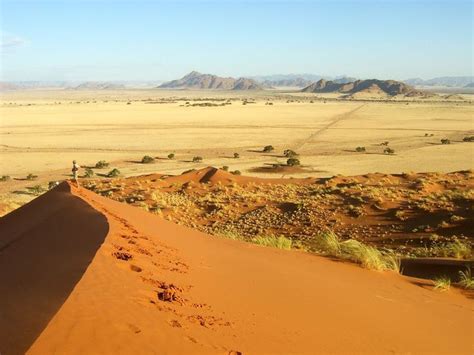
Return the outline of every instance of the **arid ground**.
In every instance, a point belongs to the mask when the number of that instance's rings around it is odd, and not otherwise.
[[[8,175],[12,180],[0,184],[0,194],[9,206],[3,207],[4,212],[28,200],[25,188],[67,178],[70,173],[71,160],[76,159],[82,166],[93,166],[98,160],[107,160],[125,176],[154,172],[177,174],[190,169],[211,166],[228,166],[231,171],[238,170],[246,175],[265,177],[329,177],[335,175],[359,175],[368,173],[447,172],[472,169],[472,144],[463,142],[463,138],[473,134],[472,117],[474,111],[470,95],[464,95],[464,101],[437,99],[402,102],[395,100],[389,102],[336,100],[333,94],[322,96],[285,93],[276,91],[254,92],[221,92],[141,90],[125,91],[90,91],[58,90],[2,93],[0,109],[0,175]],[[287,159],[281,154],[286,148],[298,152],[302,167],[295,169],[271,169],[272,164],[285,163]],[[139,164],[144,154],[159,158],[152,164]],[[276,150],[262,154],[262,147],[272,145]],[[30,173],[39,177],[33,181],[22,180]],[[192,163],[193,156],[200,156],[204,159],[199,163]],[[395,151],[392,155],[382,153],[387,146]],[[441,139],[450,139],[451,145],[442,145]],[[364,147],[366,152],[355,152],[356,147]],[[170,153],[176,154],[174,159],[166,159]],[[241,158],[233,159],[234,153],[238,153]]]

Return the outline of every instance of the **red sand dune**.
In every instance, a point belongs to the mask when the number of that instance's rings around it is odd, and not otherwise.
[[[78,189],[64,184],[0,219],[0,351],[2,355],[27,353],[34,354],[174,354],[206,353],[227,354],[241,352],[245,354],[382,354],[386,353],[469,354],[474,351],[472,341],[473,327],[472,300],[455,290],[443,293],[433,291],[421,281],[394,274],[368,271],[356,266],[296,251],[285,251],[209,236],[171,223],[137,208],[106,199],[82,188]]]

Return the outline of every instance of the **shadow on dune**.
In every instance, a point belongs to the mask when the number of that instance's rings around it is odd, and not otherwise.
[[[108,232],[109,228],[106,218],[79,198],[72,195],[66,182],[56,188],[0,219],[0,353],[4,355],[25,353],[44,329],[66,300],[75,286],[82,277]]]

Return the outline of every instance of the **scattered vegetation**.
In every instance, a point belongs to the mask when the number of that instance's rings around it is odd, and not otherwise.
[[[458,259],[470,259],[474,256],[472,246],[466,241],[462,241],[458,238],[454,238],[454,240],[440,245],[433,248],[433,252],[436,256],[445,257],[452,257]]]
[[[366,148],[362,146],[356,147],[356,152],[366,152]]]
[[[37,185],[27,188],[31,193],[35,195],[39,195],[46,191],[41,185]]]
[[[169,153],[167,157],[169,157],[167,158],[171,160],[175,158],[175,154],[173,153],[170,153],[170,155]]]
[[[11,177],[7,175],[4,175],[0,176],[0,182],[5,182],[10,180],[11,178]]]
[[[112,178],[117,177],[121,174],[119,170],[116,168],[113,169],[107,173],[107,177]]]
[[[148,155],[147,155],[143,156],[143,157],[141,161],[142,164],[149,164],[154,162],[155,160],[154,158]]]
[[[38,178],[38,176],[31,173],[29,173],[26,177],[27,180],[36,180],[34,179]]]
[[[240,157],[239,153],[234,153],[233,156],[235,159],[241,158]]]
[[[222,170],[227,171],[229,171],[229,166],[224,166],[223,165]]]
[[[463,141],[466,142],[474,142],[474,136],[467,136],[463,138]]]
[[[241,175],[241,171],[237,170],[235,170],[231,172],[231,174],[236,175]]]
[[[391,148],[388,147],[384,149],[384,154],[386,154],[393,155],[395,152],[395,150]]]
[[[200,156],[194,156],[192,160],[192,162],[197,163],[204,161],[202,160],[204,159]]]
[[[451,144],[451,141],[449,139],[445,138],[443,139],[441,139],[441,144],[445,145],[447,144]]]
[[[95,165],[95,168],[100,169],[106,168],[109,167],[109,163],[104,160],[102,160],[98,161]]]

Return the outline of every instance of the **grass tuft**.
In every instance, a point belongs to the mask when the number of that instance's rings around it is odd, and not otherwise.
[[[445,277],[441,277],[434,280],[434,289],[440,291],[444,292],[449,290],[451,285],[451,281],[448,277],[444,276]]]
[[[318,238],[317,245],[317,250],[326,254],[355,262],[361,264],[364,268],[381,271],[390,270],[399,273],[400,271],[400,263],[399,258],[392,254],[384,254],[376,248],[365,244],[359,241],[351,239],[342,242],[335,233],[331,231],[327,231]]]
[[[464,272],[462,271],[459,272],[460,278],[460,280],[459,285],[463,288],[470,290],[474,290],[474,280],[472,277],[471,270],[470,268]]]
[[[292,247],[292,240],[283,236],[276,237],[272,236],[257,236],[259,237],[252,238],[252,242],[256,244],[266,246],[273,247],[286,250],[290,250]]]

